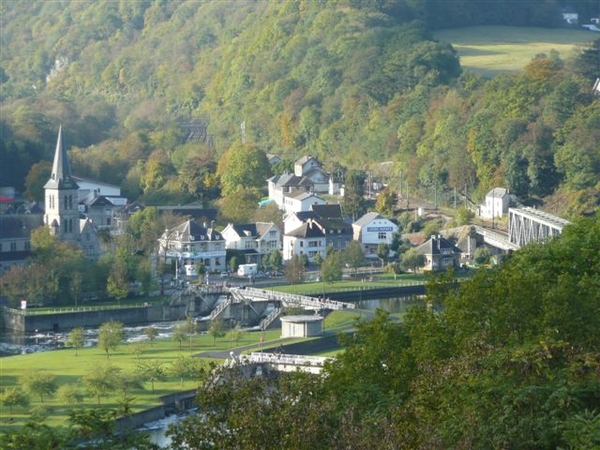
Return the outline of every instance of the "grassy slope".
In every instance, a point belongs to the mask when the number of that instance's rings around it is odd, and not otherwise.
[[[489,77],[502,73],[520,71],[536,54],[543,53],[547,54],[552,50],[558,51],[562,59],[567,59],[571,56],[578,45],[586,43],[598,38],[600,34],[589,31],[583,31],[566,29],[527,28],[499,26],[480,26],[474,27],[436,31],[435,36],[438,40],[452,44],[461,57],[461,64],[465,69]]]

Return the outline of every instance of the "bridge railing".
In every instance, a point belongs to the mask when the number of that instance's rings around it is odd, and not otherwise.
[[[282,312],[282,308],[276,308],[266,317],[260,322],[259,327],[262,330],[266,330],[271,324]]]
[[[294,304],[312,308],[337,310],[344,309],[351,309],[356,308],[354,304],[350,303],[321,298],[317,298],[296,294],[273,291],[247,287],[243,289],[239,288],[238,292],[243,295],[256,299],[279,301],[289,304]]]
[[[227,297],[225,301],[218,305],[208,316],[211,321],[215,319],[221,312],[231,304],[231,298]]]
[[[326,361],[330,360],[333,358],[315,356],[299,355],[294,355],[278,353],[273,353],[253,352],[245,357],[249,363],[263,363],[282,364],[300,366],[313,366],[322,367]]]

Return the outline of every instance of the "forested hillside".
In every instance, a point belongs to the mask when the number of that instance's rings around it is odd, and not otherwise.
[[[394,161],[394,173],[416,188],[434,184],[448,190],[467,188],[476,199],[494,185],[505,185],[524,199],[563,193],[562,212],[573,216],[597,207],[600,189],[600,102],[591,95],[591,87],[600,70],[600,40],[590,41],[572,61],[552,52],[540,55],[517,75],[505,75],[489,80],[461,71],[458,57],[452,46],[432,40],[431,29],[480,24],[505,24],[531,26],[560,25],[559,2],[527,3],[516,8],[511,1],[483,2],[367,1],[220,1],[194,2],[149,0],[110,2],[2,2],[2,12],[0,185],[15,185],[32,198],[41,197],[40,181],[45,179],[51,157],[59,122],[63,125],[76,173],[121,185],[126,195],[153,203],[209,202],[219,197],[221,185],[216,168],[228,148],[240,143],[293,160],[305,154],[317,155],[329,169],[366,168],[377,162]],[[569,2],[591,18],[594,1]]]

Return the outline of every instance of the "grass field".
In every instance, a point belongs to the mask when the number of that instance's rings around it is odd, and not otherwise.
[[[272,330],[264,332],[245,332],[237,343],[231,342],[227,337],[219,338],[213,346],[213,338],[205,333],[192,336],[191,343],[187,340],[181,344],[171,339],[156,339],[152,345],[148,342],[143,343],[142,353],[138,355],[134,354],[135,344],[123,344],[107,358],[105,353],[96,347],[89,347],[79,350],[76,357],[74,349],[69,349],[0,358],[0,391],[13,386],[19,386],[19,376],[28,371],[40,371],[54,375],[57,385],[74,385],[85,395],[80,378],[87,373],[102,367],[108,363],[126,373],[134,371],[140,362],[160,361],[167,372],[172,362],[181,356],[187,356],[215,350],[228,350],[258,344],[260,336],[264,336],[264,343],[261,347],[266,351],[279,345],[280,330]],[[196,380],[185,380],[182,386],[178,377],[169,374],[163,381],[156,382],[154,392],[149,382],[145,383],[145,389],[131,392],[134,398],[133,413],[159,405],[159,397],[191,389],[198,385]],[[31,396],[29,408],[14,407],[11,415],[8,406],[0,405],[0,432],[9,431],[23,425],[30,415],[31,411],[42,406],[40,398]],[[45,397],[43,406],[47,409],[49,415],[46,423],[51,426],[65,425],[70,410],[68,406],[63,405],[55,396]],[[338,311],[332,313],[325,319],[324,329],[333,330],[351,325],[358,314],[350,311]],[[108,408],[117,408],[119,395],[115,393],[101,400],[101,406]],[[88,407],[97,406],[96,397],[85,396],[81,406]],[[205,358],[207,364],[213,360]]]
[[[542,53],[548,53],[553,50],[557,51],[563,60],[569,59],[574,53],[578,46],[600,38],[600,33],[582,30],[534,28],[495,26],[479,26],[458,29],[442,30],[435,32],[434,36],[439,41],[452,44],[459,54],[462,67],[466,70],[490,77],[502,73],[514,73],[522,70],[535,55]]]

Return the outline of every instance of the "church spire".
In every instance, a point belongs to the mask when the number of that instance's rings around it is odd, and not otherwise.
[[[54,158],[51,176],[50,178],[44,187],[47,189],[77,189],[78,185],[73,179],[71,175],[71,171],[67,153],[63,145],[62,131],[62,127],[60,125]]]

